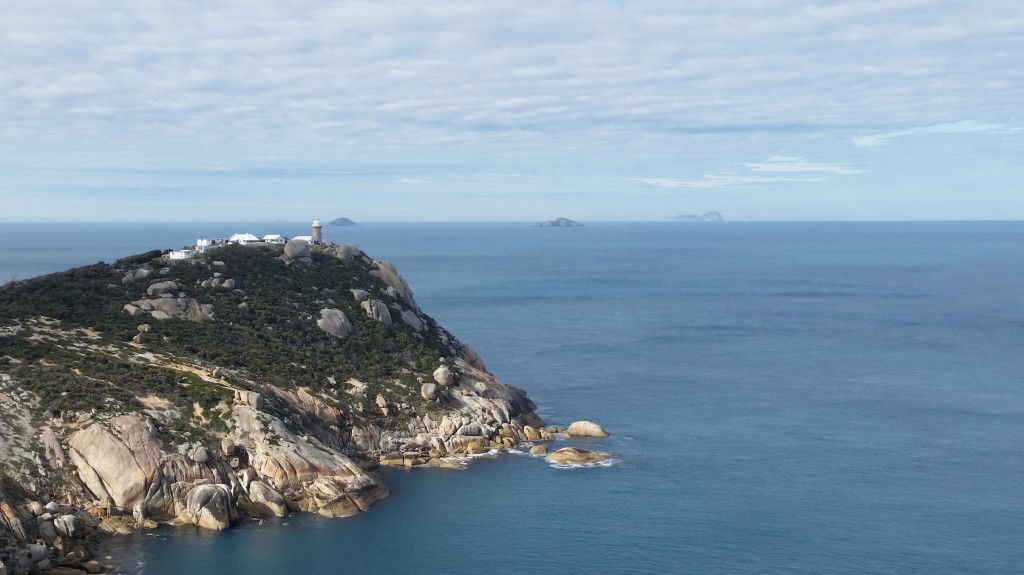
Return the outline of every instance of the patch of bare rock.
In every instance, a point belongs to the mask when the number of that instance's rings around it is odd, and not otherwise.
[[[605,452],[596,452],[584,449],[569,447],[565,447],[547,455],[546,460],[556,465],[563,466],[579,466],[594,465],[607,460],[612,454]]]

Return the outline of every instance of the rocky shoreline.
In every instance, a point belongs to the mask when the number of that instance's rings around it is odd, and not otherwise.
[[[280,476],[262,475],[251,466],[239,471],[235,460],[241,450],[227,438],[220,453],[209,454],[203,446],[181,447],[177,453],[163,454],[156,461],[146,456],[158,453],[143,418],[121,415],[106,426],[86,425],[95,432],[75,434],[68,447],[69,458],[62,461],[74,467],[89,493],[105,491],[107,498],[93,500],[80,507],[55,501],[39,501],[34,494],[0,475],[0,575],[28,575],[34,573],[77,575],[109,572],[115,567],[95,560],[103,536],[125,535],[162,526],[191,526],[211,530],[226,530],[244,519],[281,517],[296,511],[341,518],[359,513],[389,494],[386,486],[371,470],[381,466],[462,468],[471,456],[529,447],[529,453],[557,466],[592,466],[607,460],[612,454],[566,446],[548,454],[550,441],[575,437],[607,437],[608,433],[592,422],[575,422],[567,428],[559,426],[538,429],[523,425],[520,433],[502,436],[501,441],[468,441],[464,452],[450,451],[451,455],[424,457],[421,451],[384,453],[353,468],[339,460],[350,475],[331,475],[340,469],[324,466],[311,481],[281,488]],[[134,499],[130,515],[125,508],[140,492],[137,481],[147,469],[153,469],[145,497]],[[48,461],[58,470],[60,458]],[[122,446],[131,453],[121,453]]]

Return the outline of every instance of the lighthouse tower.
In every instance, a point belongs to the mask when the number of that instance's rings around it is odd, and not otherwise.
[[[312,223],[312,236],[315,243],[322,243],[322,227],[320,222],[318,218],[315,218]]]

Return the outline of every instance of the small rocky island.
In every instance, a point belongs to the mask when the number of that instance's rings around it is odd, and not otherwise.
[[[534,224],[534,227],[582,227],[585,225],[570,219],[561,217],[555,219],[546,221],[540,223]]]
[[[668,219],[668,221],[679,222],[723,222],[723,217],[721,213],[717,211],[710,211],[703,214],[683,214],[674,216]]]
[[[460,457],[568,436],[604,436],[599,426],[582,421],[569,428],[546,427],[524,391],[496,380],[477,353],[421,310],[410,288],[390,262],[374,259],[354,246],[295,239],[280,246],[273,237],[263,243],[211,245],[188,259],[172,259],[170,251],[155,251],[0,286],[0,574],[31,573],[58,566],[67,574],[102,571],[94,559],[99,536],[170,524],[222,530],[243,519],[303,511],[334,518],[358,514],[388,495],[388,488],[373,471],[380,466],[460,467]],[[609,454],[558,450],[549,461],[561,465],[593,465]],[[544,454],[548,446],[537,443],[531,452]]]
[[[329,226],[356,226],[357,224],[349,218],[345,217],[341,217],[329,221],[327,224]]]

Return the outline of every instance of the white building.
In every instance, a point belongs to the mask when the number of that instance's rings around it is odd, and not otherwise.
[[[168,259],[173,260],[181,260],[192,259],[195,253],[193,250],[187,249],[180,250],[173,250],[168,253]]]
[[[312,236],[295,236],[295,237],[291,239],[298,240],[302,240],[310,244],[311,245],[318,243],[314,237]]]
[[[282,245],[287,243],[288,238],[284,236],[276,234],[270,234],[263,236],[262,241],[268,243]]]
[[[241,234],[234,234],[228,239],[228,243],[235,243],[241,245],[249,245],[253,244],[260,243],[260,238],[248,233],[243,233]]]

